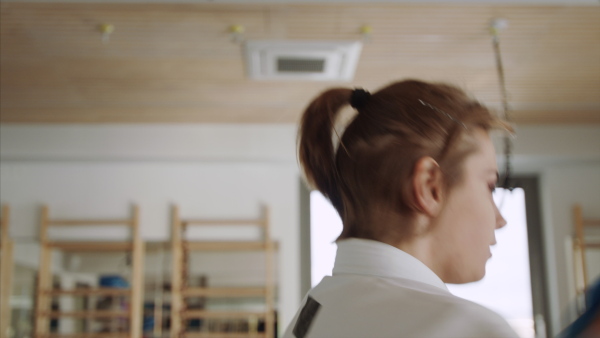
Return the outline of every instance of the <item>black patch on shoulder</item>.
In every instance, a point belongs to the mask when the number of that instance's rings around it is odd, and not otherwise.
[[[298,338],[304,338],[308,332],[311,326],[313,321],[317,314],[321,306],[321,304],[309,296],[306,303],[301,311],[295,326],[294,325],[293,334]]]

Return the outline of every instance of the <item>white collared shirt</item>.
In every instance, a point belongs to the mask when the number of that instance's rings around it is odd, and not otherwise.
[[[327,276],[307,294],[300,309],[282,337],[287,338],[321,337],[330,338],[430,337],[458,338],[517,337],[506,321],[496,313],[480,305],[452,295],[438,276],[418,259],[392,246],[380,242],[355,238],[337,241],[338,248],[332,276]]]

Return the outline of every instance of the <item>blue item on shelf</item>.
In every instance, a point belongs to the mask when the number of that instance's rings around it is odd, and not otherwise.
[[[144,316],[143,319],[143,332],[148,332],[153,331],[155,325],[155,321],[153,316]]]
[[[127,280],[121,276],[119,275],[104,275],[99,277],[99,286],[101,287],[112,288],[128,288],[129,284]]]

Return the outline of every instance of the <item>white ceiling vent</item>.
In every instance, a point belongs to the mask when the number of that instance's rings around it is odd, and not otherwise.
[[[362,47],[362,42],[322,41],[246,41],[245,46],[247,71],[249,78],[259,80],[305,80],[328,81],[349,81],[353,78]]]

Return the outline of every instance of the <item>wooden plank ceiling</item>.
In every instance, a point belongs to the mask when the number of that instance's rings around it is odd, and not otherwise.
[[[293,5],[271,4],[168,4],[44,3],[2,2],[0,22],[1,52],[0,123],[295,123],[310,98],[323,89],[332,86],[358,86],[373,90],[389,82],[407,77],[452,82],[470,90],[479,100],[499,108],[499,91],[488,24],[493,17],[509,19],[509,27],[500,34],[512,119],[521,123],[600,123],[600,6],[536,6],[378,4]],[[361,25],[370,24],[373,30],[370,42],[364,46],[355,78],[351,83],[317,82],[259,82],[246,79],[242,46],[231,41],[227,28],[234,24],[244,25],[246,39],[357,40]],[[107,44],[103,43],[98,26],[109,22],[116,27]]]

